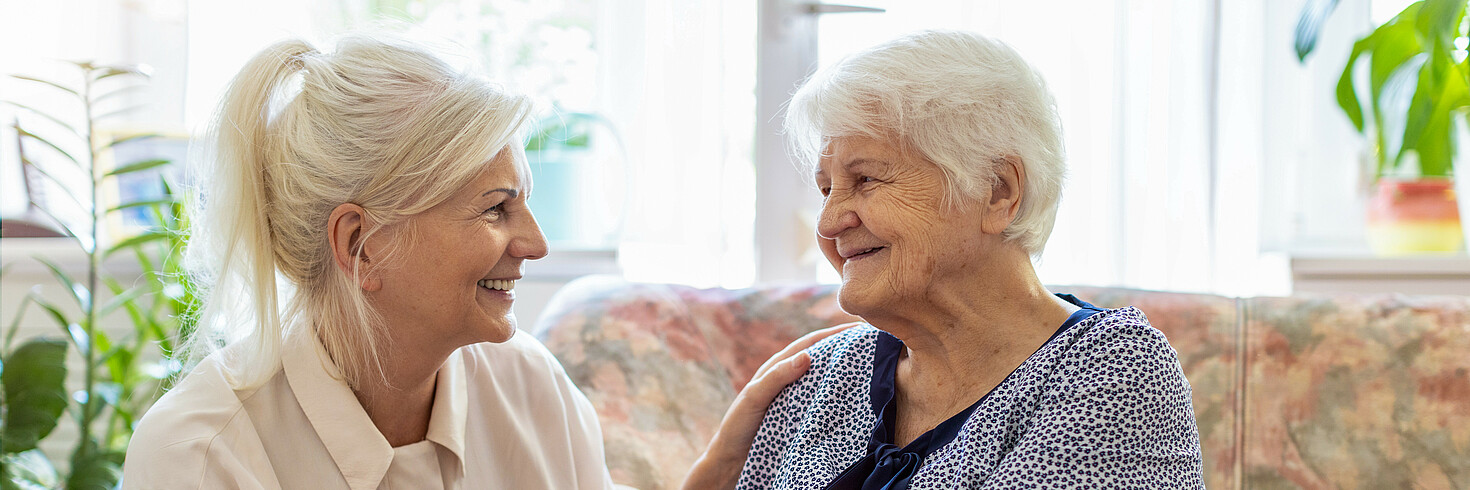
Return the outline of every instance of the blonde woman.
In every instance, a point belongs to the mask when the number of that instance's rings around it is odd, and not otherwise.
[[[596,414],[553,357],[532,336],[518,333],[511,308],[523,262],[545,256],[548,247],[526,203],[533,184],[517,137],[526,121],[528,101],[451,67],[426,50],[405,42],[358,36],[343,39],[330,54],[301,41],[280,42],[254,57],[233,80],[213,125],[210,154],[196,177],[203,185],[189,252],[203,290],[199,326],[186,351],[196,365],[141,421],[127,451],[124,488],[273,488],[330,489],[417,488],[611,489]],[[718,437],[690,478],[691,486],[737,473],[766,407],[779,390],[806,370],[808,358],[798,352],[822,338],[820,334],[799,341],[772,359],[732,406]]]

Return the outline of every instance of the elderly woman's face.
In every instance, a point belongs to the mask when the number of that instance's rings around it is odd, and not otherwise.
[[[509,339],[516,329],[511,316],[514,281],[521,278],[523,261],[543,257],[547,252],[547,244],[526,203],[531,187],[528,169],[507,149],[488,162],[476,178],[438,206],[410,218],[412,234],[394,259],[396,263],[383,272],[382,289],[375,294],[380,310],[416,330],[425,342],[449,342],[461,345],[484,341],[499,342]]]
[[[820,248],[843,279],[838,301],[847,312],[867,317],[901,305],[923,304],[931,291],[951,285],[957,288],[966,275],[973,275],[987,239],[978,224],[983,208],[977,200],[961,198],[953,205],[945,205],[946,181],[940,169],[925,158],[906,154],[892,141],[853,136],[832,139],[819,163],[815,184],[825,196],[817,229]]]

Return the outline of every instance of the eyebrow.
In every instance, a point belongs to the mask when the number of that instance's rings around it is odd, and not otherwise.
[[[495,192],[502,192],[508,195],[509,198],[514,198],[519,195],[519,191],[514,189],[504,188],[498,188],[487,191],[481,195],[483,197]]]
[[[869,164],[886,165],[886,161],[879,159],[867,158],[858,158],[848,162],[842,166],[845,171],[861,165]],[[819,167],[813,174],[814,178],[822,175],[824,171]]]

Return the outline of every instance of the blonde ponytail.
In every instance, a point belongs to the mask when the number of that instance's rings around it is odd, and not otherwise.
[[[200,192],[188,252],[202,300],[196,332],[185,345],[189,360],[196,361],[229,344],[222,361],[237,390],[260,385],[279,368],[282,343],[296,329],[309,327],[354,389],[364,375],[381,375],[380,357],[386,350],[381,322],[358,286],[356,271],[343,272],[333,263],[326,235],[327,215],[338,205],[349,202],[364,207],[373,232],[433,207],[471,179],[493,155],[514,142],[526,118],[529,102],[449,66],[434,55],[414,45],[377,35],[344,37],[333,54],[320,53],[304,41],[285,41],[271,46],[250,60],[230,85],[208,136],[209,151],[195,159]]]

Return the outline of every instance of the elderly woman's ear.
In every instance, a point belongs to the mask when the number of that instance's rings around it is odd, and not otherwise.
[[[328,221],[328,237],[335,265],[345,274],[351,277],[356,277],[360,288],[366,291],[378,291],[381,287],[381,281],[376,274],[372,273],[372,258],[378,250],[370,250],[365,239],[369,223],[365,209],[358,205],[350,203],[344,203],[333,209]]]
[[[1013,222],[1018,213],[1026,181],[1025,169],[1019,156],[1006,156],[996,160],[995,179],[991,187],[982,222],[982,230],[988,234],[1000,234]]]

